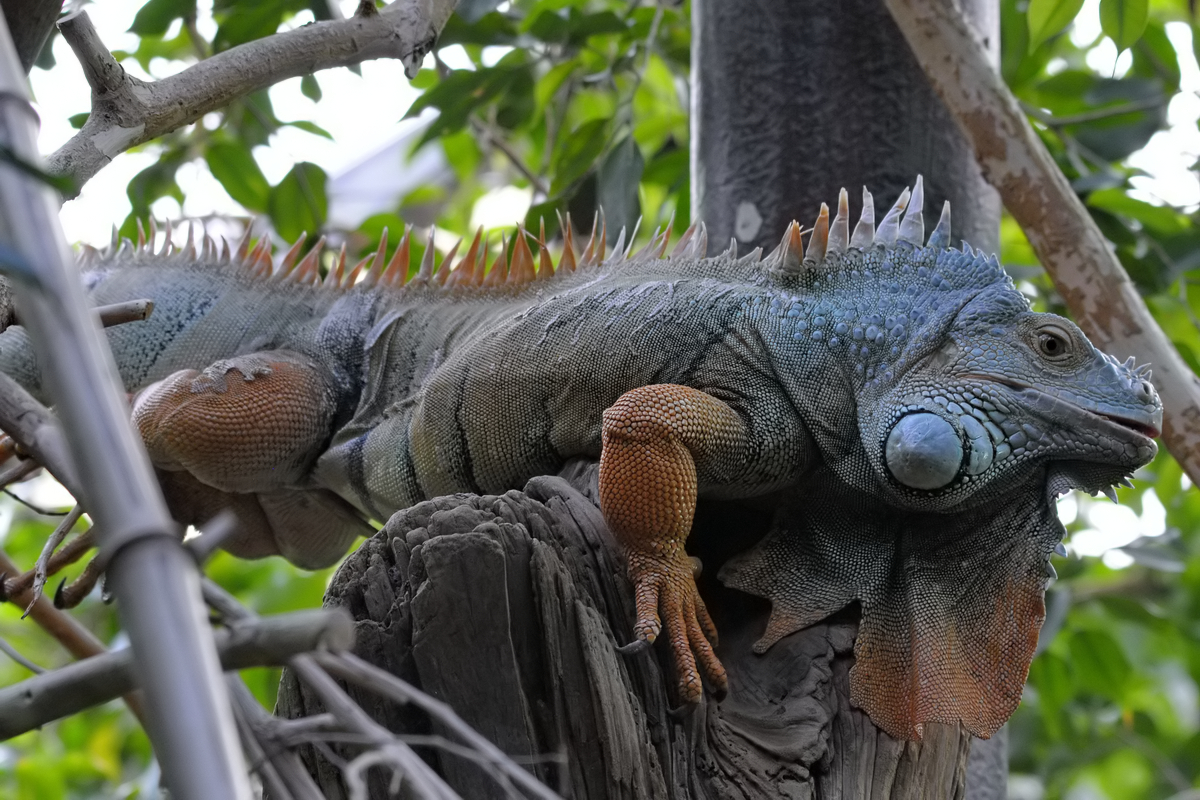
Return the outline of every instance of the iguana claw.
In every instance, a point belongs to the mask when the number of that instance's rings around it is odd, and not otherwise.
[[[634,583],[637,615],[634,630],[637,641],[652,643],[665,628],[675,664],[680,698],[687,703],[698,703],[703,693],[701,671],[718,698],[723,697],[728,689],[726,671],[713,651],[718,641],[716,628],[695,585],[692,561],[682,554],[675,556],[629,552],[628,559],[630,576]]]
[[[635,639],[631,642],[624,645],[620,645],[615,648],[617,652],[625,656],[633,656],[649,649],[651,642],[645,639]]]

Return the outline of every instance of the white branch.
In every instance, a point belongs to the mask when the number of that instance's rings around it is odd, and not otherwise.
[[[364,3],[353,18],[315,23],[240,45],[202,61],[175,75],[150,83],[128,76],[100,40],[86,13],[80,11],[61,20],[59,28],[83,67],[92,92],[92,111],[81,130],[47,160],[50,173],[72,177],[77,190],[121,152],[191,123],[241,97],[292,77],[380,58],[400,59],[409,78],[413,77],[453,10],[456,0],[400,0],[378,13]]]
[[[974,147],[985,178],[998,190],[1007,209],[1018,221],[1078,324],[1098,346],[1121,359],[1129,355],[1154,364],[1154,383],[1164,403],[1164,443],[1195,483],[1200,481],[1200,382],[1163,333],[1102,234],[1032,128],[1012,94],[989,62],[983,47],[963,17],[955,0],[884,0],[931,83]]]

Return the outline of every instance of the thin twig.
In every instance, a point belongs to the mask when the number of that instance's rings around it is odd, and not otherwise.
[[[265,712],[240,678],[234,674],[226,675],[235,713],[251,765],[269,786],[272,798],[295,798],[299,800],[322,800],[324,796],[301,763],[296,753],[275,746],[274,728],[269,723],[279,721]],[[259,739],[264,736],[269,740],[265,744]]]
[[[56,552],[50,559],[47,566],[47,576],[56,574],[67,566],[76,562],[95,546],[95,525],[77,536]],[[35,570],[29,570],[0,582],[0,600],[7,599],[17,602],[15,598],[32,587],[35,577]]]
[[[101,703],[132,690],[136,683],[133,653],[129,648],[94,656],[26,680],[18,684],[0,689],[0,739],[8,738]],[[254,666],[279,665],[298,653],[329,646],[339,647],[353,641],[353,622],[343,610],[312,609],[240,621],[237,626],[213,632],[222,669],[235,670]]]
[[[313,660],[335,677],[352,682],[378,694],[388,697],[398,703],[415,705],[449,731],[483,755],[504,772],[505,776],[533,796],[552,800],[558,796],[528,772],[514,765],[511,758],[461,719],[450,706],[424,693],[397,677],[365,661],[351,653],[317,653],[312,656]]]
[[[0,472],[0,486],[7,486],[20,481],[28,477],[42,467],[35,461],[30,459],[26,459],[17,462],[8,468]]]
[[[107,648],[94,634],[71,617],[53,606],[46,598],[42,596],[33,605],[28,615],[76,659],[85,659],[107,653]],[[123,696],[125,703],[137,719],[145,725],[145,714],[140,692],[130,692]],[[19,568],[4,551],[0,548],[0,574],[20,572]],[[27,605],[29,592],[25,590],[9,596],[9,600],[18,605]]]
[[[1105,107],[1071,115],[1057,116],[1052,115],[1037,107],[1027,103],[1021,103],[1022,109],[1028,114],[1049,127],[1061,127],[1103,120],[1122,115],[1161,108],[1167,105],[1168,99],[1160,97],[1131,102],[1117,106]]]
[[[50,559],[65,537],[79,520],[84,512],[82,506],[77,504],[72,510],[60,523],[47,539],[34,567],[34,577],[32,587],[33,598],[28,605],[22,618],[28,615],[33,603],[42,596],[43,589],[47,578],[47,572]]]
[[[264,756],[262,748],[248,722],[242,705],[238,699],[238,692],[235,691],[237,683],[235,676],[227,675],[226,680],[230,690],[234,720],[248,761],[248,768],[258,774],[268,795],[279,800],[294,800],[294,797],[284,784],[273,764]]]
[[[18,495],[8,488],[2,488],[0,491],[15,501],[38,514],[42,516],[59,517],[63,517],[71,513],[70,509],[61,511],[50,510],[32,503]]]
[[[455,800],[459,796],[413,750],[368,716],[309,655],[298,655],[288,661],[289,668],[314,691],[329,712],[336,717],[345,730],[365,736],[389,765],[403,774],[408,783],[411,796],[420,800]],[[257,618],[255,614],[243,606],[230,594],[210,579],[204,579],[202,589],[205,601],[229,620],[249,620]]]
[[[102,306],[94,309],[103,327],[110,327],[136,321],[147,320],[153,311],[154,305],[153,301],[149,299],[139,299],[125,302]]]
[[[40,403],[13,379],[0,371],[0,428],[26,453],[34,460],[43,466],[78,500],[83,499],[62,431],[54,417],[45,406]]]
[[[46,669],[31,661],[21,653],[6,640],[0,636],[0,651],[6,654],[10,659],[36,674],[42,674],[46,672]]]
[[[548,195],[549,190],[543,179],[535,173],[525,164],[521,158],[501,136],[493,131],[491,127],[476,118],[471,117],[471,124],[477,135],[482,136],[491,145],[501,152],[521,175],[525,177],[539,194],[543,196]]]

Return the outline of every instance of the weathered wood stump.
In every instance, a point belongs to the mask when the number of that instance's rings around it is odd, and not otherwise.
[[[770,511],[731,504],[701,504],[691,544],[706,566],[700,585],[721,633],[719,654],[730,673],[730,694],[720,703],[708,694],[697,707],[679,707],[669,683],[670,652],[661,645],[635,656],[622,656],[615,647],[631,640],[632,594],[618,550],[594,502],[594,471],[578,465],[569,477],[541,477],[501,496],[454,495],[435,499],[398,513],[350,557],[333,579],[325,603],[347,607],[358,621],[356,653],[450,704],[465,719],[567,798],[963,798],[970,734],[948,726],[929,725],[922,744],[901,742],[880,731],[848,701],[856,622],[853,609],[780,641],[763,656],[751,653],[769,611],[765,601],[722,587],[714,577],[721,562],[765,533]],[[426,756],[465,798],[503,797],[503,791],[475,764],[430,747]],[[439,732],[421,714],[392,705],[351,686],[349,691],[373,717],[393,731],[420,735]],[[291,717],[320,711],[319,703],[285,672],[278,713]],[[305,760],[329,798],[345,797],[337,768],[313,750]],[[385,778],[378,773],[372,796],[388,797]]]

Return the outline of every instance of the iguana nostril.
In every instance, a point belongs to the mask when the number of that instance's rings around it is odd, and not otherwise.
[[[888,469],[899,482],[911,488],[927,490],[942,488],[955,479],[963,462],[963,448],[960,436],[950,422],[933,413],[914,413],[901,418],[892,429],[886,442],[885,459]]]

